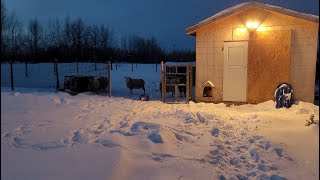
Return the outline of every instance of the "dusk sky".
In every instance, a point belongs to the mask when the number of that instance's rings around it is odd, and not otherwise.
[[[185,29],[190,26],[224,9],[246,1],[242,0],[150,0],[110,0],[106,1],[100,0],[4,0],[6,7],[9,11],[13,10],[21,21],[26,25],[30,19],[37,18],[43,25],[47,25],[49,19],[53,19],[58,18],[62,20],[68,15],[72,18],[76,18],[81,17],[87,24],[106,25],[113,29],[118,40],[125,35],[137,35],[149,38],[153,36],[157,39],[162,48],[171,51],[175,43],[177,49],[189,49],[194,50],[195,44],[195,38],[185,34]],[[319,0],[261,0],[260,2],[281,6],[287,8],[301,12],[310,14],[319,15]]]

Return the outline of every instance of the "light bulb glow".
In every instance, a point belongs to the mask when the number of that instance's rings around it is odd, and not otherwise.
[[[250,29],[255,29],[259,27],[259,23],[257,22],[247,22],[246,25],[247,28]]]
[[[247,32],[247,29],[245,28],[239,27],[241,28],[235,28],[237,32],[241,32],[242,33]]]
[[[259,27],[258,26],[257,31],[267,31],[267,27]]]

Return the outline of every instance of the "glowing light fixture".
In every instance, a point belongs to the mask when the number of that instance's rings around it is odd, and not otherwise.
[[[270,26],[262,26],[260,25],[257,29],[256,31],[269,31],[274,29]]]
[[[262,27],[259,27],[258,26],[257,31],[267,31],[267,27],[260,26]]]
[[[243,27],[238,27],[240,28],[236,28],[234,29],[238,32],[242,32],[241,33],[247,32],[247,29]]]
[[[258,28],[259,27],[259,23],[257,22],[250,22],[250,21],[246,23],[246,27],[250,30],[254,30]]]

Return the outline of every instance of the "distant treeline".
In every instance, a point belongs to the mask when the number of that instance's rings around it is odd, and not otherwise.
[[[74,19],[70,19],[70,17],[66,17],[62,20],[58,19],[50,20],[47,25],[41,25],[36,18],[29,21],[25,27],[13,12],[8,12],[3,2],[1,2],[1,62],[15,61],[19,61],[31,63],[46,62],[51,62],[56,59],[60,62],[82,62],[86,61],[104,62],[108,61],[115,62],[123,61],[139,63],[156,63],[162,61],[195,61],[195,51],[174,51],[169,53],[162,49],[155,38],[145,38],[134,35],[123,37],[117,40],[112,29],[103,25],[86,25],[84,21],[80,18]]]

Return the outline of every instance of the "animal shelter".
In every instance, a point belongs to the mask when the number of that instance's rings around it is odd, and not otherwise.
[[[193,67],[192,63],[186,62],[167,62],[165,63],[161,62],[161,76],[160,89],[161,97],[163,102],[172,103],[188,103],[191,99],[192,95],[193,75]],[[167,97],[167,93],[171,93],[171,97]]]
[[[79,71],[77,66],[77,73],[73,72],[69,70],[67,71],[68,73],[65,72],[63,89],[59,90],[67,92],[73,95],[84,92],[91,92],[97,94],[101,93],[108,92],[109,97],[111,97],[111,65],[109,60],[108,63],[103,65],[106,65],[105,68],[99,70],[101,71],[95,71],[95,69],[90,67],[92,65],[90,64],[85,64],[84,68],[82,68],[82,71]],[[56,66],[56,71],[58,74],[58,66]],[[101,64],[100,66],[103,67]],[[59,77],[58,75],[57,78]]]
[[[195,100],[198,102],[219,102],[224,101],[254,103],[260,103],[265,101],[274,99],[275,90],[280,84],[285,83],[290,84],[293,90],[293,94],[294,99],[313,103],[314,99],[318,35],[319,16],[301,13],[281,7],[257,2],[245,2],[224,10],[186,29],[186,33],[196,37],[196,65],[197,69],[196,74]]]

